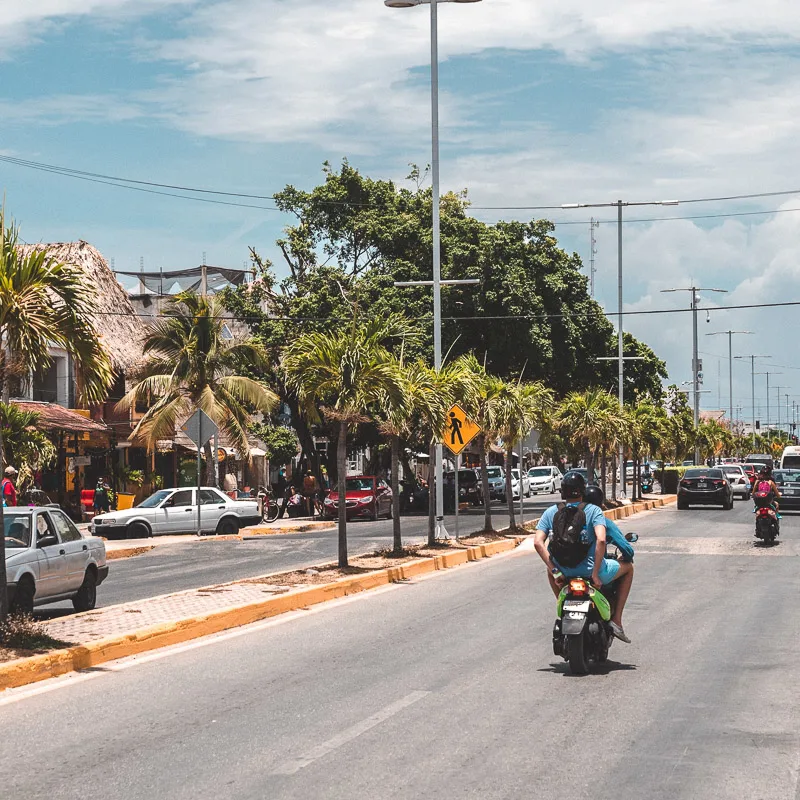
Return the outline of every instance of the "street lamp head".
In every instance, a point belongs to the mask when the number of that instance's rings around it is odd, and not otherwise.
[[[577,203],[563,203],[565,204],[561,204],[561,208],[564,209],[574,209],[581,208],[583,204]]]
[[[680,201],[674,200],[662,200],[659,204],[663,206],[676,206],[680,204]]]
[[[388,7],[393,8],[408,8],[416,6],[421,4],[421,0],[384,0],[384,4]]]

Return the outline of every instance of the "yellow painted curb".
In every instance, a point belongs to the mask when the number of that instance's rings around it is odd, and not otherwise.
[[[71,647],[44,654],[0,664],[0,690],[18,687],[103,663],[220,632],[292,611],[361,592],[413,577],[477,560],[514,549],[523,539],[519,537],[491,542],[377,571],[291,592],[242,606],[234,606],[203,615],[142,629],[123,636],[109,637],[90,644]]]
[[[116,560],[140,555],[155,548],[155,545],[151,545],[147,546],[143,546],[106,551],[106,560]]]
[[[278,534],[331,530],[337,527],[336,521],[318,521],[314,522],[300,523],[292,526],[282,526],[278,528],[273,528],[269,526],[252,526],[239,534],[240,539],[247,536],[280,535]]]

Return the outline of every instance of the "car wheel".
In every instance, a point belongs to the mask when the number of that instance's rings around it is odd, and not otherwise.
[[[16,592],[10,610],[12,613],[32,615],[34,607],[35,587],[33,579],[29,576],[24,576],[18,583]]]
[[[96,575],[93,569],[87,569],[82,585],[72,600],[75,610],[81,612],[93,610],[96,606],[97,588],[97,582]]]
[[[139,539],[152,537],[152,531],[149,526],[141,522],[135,522],[128,525],[126,529],[126,539]]]
[[[228,517],[221,520],[218,524],[216,531],[217,535],[235,535],[239,533],[239,524],[237,520]]]

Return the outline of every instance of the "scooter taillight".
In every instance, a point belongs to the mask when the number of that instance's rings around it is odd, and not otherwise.
[[[570,581],[569,588],[570,594],[577,595],[584,595],[587,593],[588,589],[586,582],[582,579],[575,579]]]
[[[766,508],[760,508],[757,512],[757,516],[762,517],[767,517],[771,516],[771,513],[770,509]]]

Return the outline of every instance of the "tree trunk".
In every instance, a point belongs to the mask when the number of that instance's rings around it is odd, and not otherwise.
[[[205,456],[205,485],[211,487],[215,486],[215,479],[214,456],[217,455],[212,453],[212,446],[210,440],[204,444],[203,449]]]
[[[612,467],[612,498],[616,503],[617,499],[617,488],[618,468],[616,463],[617,459],[616,454],[612,458],[611,463]]]
[[[606,449],[607,448],[603,447],[601,453],[601,480],[600,480],[603,493],[605,494],[606,490],[607,480],[607,456]]]
[[[429,447],[429,464],[428,477],[429,497],[428,520],[428,546],[433,547],[436,542],[435,536],[436,532],[436,502],[435,479],[435,464],[436,446],[435,442],[432,438]]]
[[[493,530],[490,493],[488,477],[486,452],[485,451],[485,437],[481,434],[478,438],[478,443],[480,454],[481,490],[484,508],[484,530],[489,531]]]
[[[402,540],[400,518],[399,460],[400,448],[400,437],[394,434],[391,438],[391,486],[393,495],[392,500],[393,534],[393,553],[398,556],[402,551]]]
[[[512,475],[511,471],[513,463],[512,446],[507,446],[505,456],[505,468],[506,480],[505,484],[506,492],[506,500],[508,505],[509,515],[509,527],[512,532],[516,529],[515,510],[513,499],[512,480]],[[520,480],[520,492],[522,495],[522,486]],[[520,477],[522,475],[520,466]]]
[[[343,569],[348,566],[347,530],[346,523],[346,484],[347,462],[347,422],[340,422],[339,429],[339,440],[337,444],[338,503],[338,566]]]

